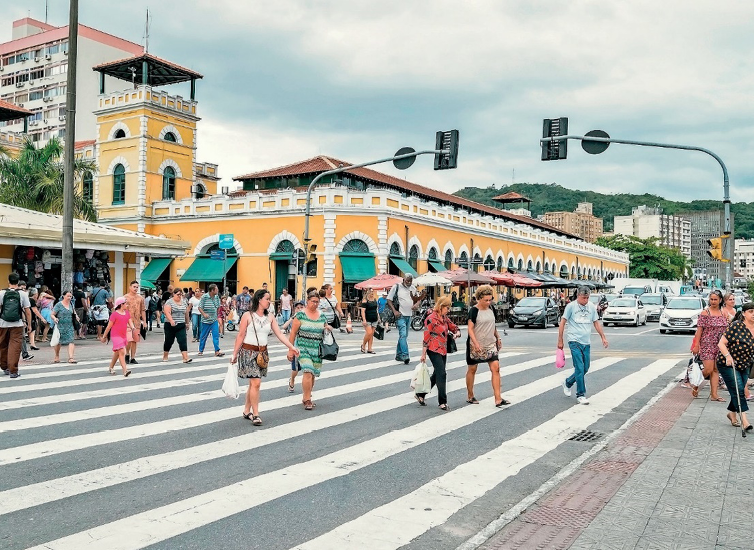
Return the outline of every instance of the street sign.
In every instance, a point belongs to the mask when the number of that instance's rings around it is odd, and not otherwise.
[[[592,141],[587,139],[582,139],[582,147],[588,154],[599,154],[605,151],[609,147],[609,142]],[[601,130],[593,130],[585,134],[585,137],[596,137],[609,139],[610,137],[607,133]]]
[[[412,156],[401,159],[394,159],[393,162],[394,166],[398,169],[403,170],[407,169],[412,166],[416,159],[416,156]],[[408,147],[403,147],[396,152],[394,156],[399,156],[414,153],[415,149]]]
[[[232,249],[234,246],[234,234],[219,234],[219,248],[224,250],[228,249]]]
[[[211,251],[210,255],[211,259],[216,260],[225,260],[226,256],[226,254],[225,250],[213,250],[215,251]]]

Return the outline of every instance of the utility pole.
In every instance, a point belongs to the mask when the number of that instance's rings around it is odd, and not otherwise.
[[[63,291],[72,290],[73,278],[73,226],[75,143],[76,84],[77,64],[78,8],[78,0],[70,0],[68,50],[68,61],[65,136],[64,147],[64,202],[62,240],[62,256],[61,287]]]

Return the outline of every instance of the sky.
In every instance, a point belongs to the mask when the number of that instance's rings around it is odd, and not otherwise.
[[[672,200],[723,199],[723,179],[720,164],[704,153],[613,144],[602,155],[587,155],[576,141],[569,141],[567,160],[541,162],[539,142],[543,118],[569,117],[569,133],[577,136],[599,128],[615,138],[705,147],[720,156],[728,168],[732,201],[754,202],[754,155],[751,150],[754,109],[753,2],[746,0],[633,0],[629,2],[526,0],[427,1],[295,0],[160,0],[80,0],[79,22],[143,45],[146,8],[151,10],[149,52],[204,74],[196,89],[200,116],[197,160],[219,164],[223,185],[235,185],[231,177],[297,162],[323,153],[354,164],[389,157],[402,146],[433,150],[436,130],[460,130],[458,169],[434,172],[431,155],[420,157],[411,169],[401,172],[388,163],[373,168],[449,193],[468,186],[508,185],[512,182],[557,183],[567,188],[612,193],[653,193]],[[0,0],[4,17],[0,27],[0,43],[11,39],[11,21],[27,16],[44,20],[45,0]],[[68,20],[68,1],[49,0],[48,23],[63,26]],[[165,88],[187,97],[187,84]]]

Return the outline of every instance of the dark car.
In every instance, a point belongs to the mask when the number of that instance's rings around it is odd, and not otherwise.
[[[517,325],[546,327],[551,324],[557,326],[560,320],[559,309],[558,305],[552,299],[545,297],[526,297],[521,299],[511,311],[508,320],[509,327],[512,328]]]

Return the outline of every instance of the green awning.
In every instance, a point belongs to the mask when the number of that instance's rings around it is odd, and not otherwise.
[[[225,260],[216,260],[206,257],[197,257],[180,279],[182,281],[212,282],[221,281],[224,277],[228,270],[230,270],[237,260],[237,256],[230,256]]]
[[[140,282],[140,287],[148,289],[153,290],[156,288],[153,283],[147,280],[141,279]]]
[[[402,258],[398,257],[390,256],[390,261],[404,274],[410,274],[415,277],[418,275],[417,273],[411,266],[407,261]]]
[[[446,271],[446,268],[443,263],[438,260],[428,260],[428,265],[432,268],[437,272],[444,271]]]
[[[374,255],[344,255],[340,254],[340,259],[343,275],[343,283],[358,283],[374,277],[376,274]]]
[[[171,262],[172,258],[153,258],[141,273],[141,280],[153,282],[157,280]]]
[[[270,255],[270,260],[277,261],[289,261],[293,259],[294,255],[292,252],[275,252]]]

